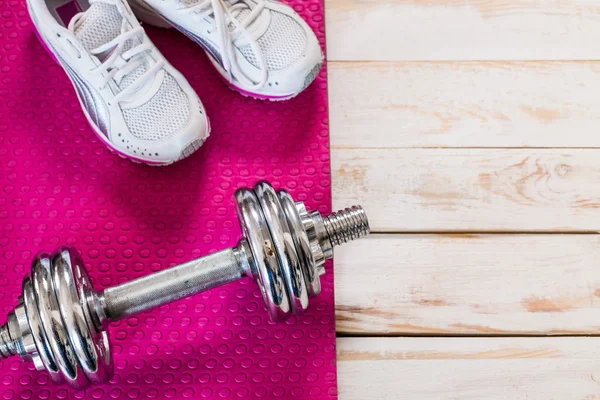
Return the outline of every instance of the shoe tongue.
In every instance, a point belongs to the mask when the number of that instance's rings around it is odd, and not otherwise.
[[[80,18],[80,22],[74,30],[75,35],[86,49],[86,50],[91,51],[111,41],[121,34],[121,30],[123,18],[116,5],[102,2],[94,2],[90,7]],[[101,59],[101,55],[96,55]]]
[[[119,10],[116,5],[106,2],[97,1],[91,4],[89,8],[81,17],[80,22],[74,30],[74,34],[80,41],[85,48],[89,52],[113,40],[122,33],[122,26],[124,17]],[[122,78],[118,85],[121,90],[125,89],[148,70],[148,61],[145,62]],[[135,38],[131,38],[125,44],[121,52],[128,51],[131,47],[140,43],[139,39]],[[102,63],[116,48],[111,48],[99,54],[94,54]],[[115,67],[119,67],[125,64],[125,59],[119,58],[115,63]]]
[[[246,28],[246,31],[255,39],[257,39],[265,33],[265,29],[268,27],[267,20],[269,13],[264,10],[258,15],[250,22]],[[244,8],[238,9],[233,12],[233,16],[239,23],[243,23],[252,13],[253,9],[248,7]],[[234,23],[230,22],[227,27],[232,31],[236,28]]]
[[[248,8],[243,8],[245,9],[241,9],[237,15],[234,14],[234,17],[241,23],[251,14],[251,10]]]
[[[248,7],[240,9],[233,12],[233,16],[237,21],[241,23],[251,14],[252,10]],[[199,4],[201,0],[180,0],[181,3],[188,7],[190,7]],[[226,0],[224,4],[229,7],[235,4],[240,3],[240,0]],[[235,26],[233,22],[229,22],[228,27],[231,30],[235,29]],[[258,17],[256,20],[252,22],[248,28],[252,29],[252,25],[258,21]]]

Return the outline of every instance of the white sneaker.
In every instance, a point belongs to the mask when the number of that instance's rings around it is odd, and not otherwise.
[[[166,61],[147,36],[125,1],[117,0],[82,0],[78,2],[61,0],[27,0],[28,10],[41,41],[71,79],[87,119],[100,139],[111,149],[119,154],[135,161],[156,165],[166,165],[187,157],[200,147],[209,134],[209,125],[203,106],[195,92],[184,77]]]
[[[256,98],[274,100],[285,100],[296,96],[315,79],[320,69],[324,58],[316,35],[304,20],[290,7],[279,2],[264,0],[129,0],[132,8],[138,17],[143,21],[156,26],[165,27],[173,26],[200,45],[207,53],[212,63],[230,86],[245,95]]]

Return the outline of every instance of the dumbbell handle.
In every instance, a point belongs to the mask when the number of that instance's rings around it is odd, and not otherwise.
[[[105,290],[100,296],[104,317],[112,321],[117,321],[135,314],[238,280],[245,276],[252,276],[251,266],[253,262],[246,238],[240,240],[236,247],[227,249],[145,276]],[[348,223],[344,224],[337,224],[333,221],[342,221],[358,211],[356,209],[343,210],[326,217],[323,221],[328,240],[332,246],[347,241],[340,239],[340,235],[349,229]],[[353,229],[363,229],[358,236],[366,235],[365,226]],[[362,216],[362,210],[358,209]]]
[[[112,321],[116,321],[141,312],[235,281],[250,273],[248,255],[245,250],[246,243],[244,239],[234,248],[230,248],[145,276],[105,290],[100,296],[100,300],[103,306],[105,317]]]

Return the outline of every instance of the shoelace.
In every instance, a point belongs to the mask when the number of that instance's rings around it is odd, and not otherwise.
[[[145,73],[116,95],[112,100],[116,103],[120,102],[130,94],[136,91],[155,76],[164,66],[164,60],[154,61],[149,55],[153,47],[141,26],[131,26],[127,19],[123,17],[121,28],[121,34],[112,40],[96,48],[89,51],[90,54],[97,55],[110,51],[110,55],[99,65],[89,72],[104,74],[102,88],[106,87],[109,82],[114,79],[119,82],[127,75],[143,64],[144,62],[152,60],[153,64]],[[71,19],[68,29],[74,32],[81,22],[84,13],[79,13]],[[120,1],[90,0],[90,5],[98,2],[102,2],[116,6],[120,13],[124,16],[125,12]],[[128,51],[122,51],[126,45],[128,40],[138,37],[139,41],[138,45],[133,45]],[[119,68],[115,65],[120,56],[125,60],[125,64]]]
[[[240,81],[252,89],[260,89],[266,84],[268,77],[268,71],[266,65],[265,58],[256,40],[252,38],[247,28],[260,14],[264,8],[264,0],[255,0],[254,8],[244,0],[204,0],[198,4],[188,8],[185,11],[198,13],[199,18],[209,17],[212,14],[216,23],[216,28],[220,35],[223,66],[229,76],[230,83],[233,79],[233,75]],[[249,43],[256,57],[261,75],[258,82],[254,82],[244,74],[236,58],[234,42],[239,36],[243,36]],[[251,9],[250,14],[241,22],[236,18],[243,9]],[[229,28],[229,23],[233,23],[234,28],[231,32]]]

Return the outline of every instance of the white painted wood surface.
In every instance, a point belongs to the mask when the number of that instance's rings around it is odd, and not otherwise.
[[[338,340],[338,378],[340,399],[347,400],[412,399],[427,400],[505,400],[509,399],[546,400],[596,400],[600,398],[600,338],[562,338],[342,338]]]
[[[331,142],[334,149],[362,148],[461,147],[600,147],[600,63],[594,62],[534,62],[331,62],[329,66],[330,97],[336,101],[330,101]]]
[[[383,149],[333,149],[332,154],[332,179],[335,209],[347,204],[361,203],[368,212],[372,229],[377,232],[573,232],[600,230],[600,151],[593,149]]]
[[[336,309],[337,329],[340,335],[416,335],[422,334],[433,335],[515,335],[600,334],[600,235],[439,235],[422,234],[418,235],[373,235],[336,253],[335,266]]]
[[[337,249],[335,262],[338,341],[338,376],[340,399],[569,399],[600,400],[600,232],[600,60],[600,0],[512,0],[422,1],[326,0],[333,207],[363,203],[377,236]]]
[[[600,4],[595,0],[476,0],[464,1],[442,0],[325,0],[327,5],[326,22],[328,58],[335,61],[362,60],[574,60],[589,60],[598,59],[597,42],[600,35]]]

